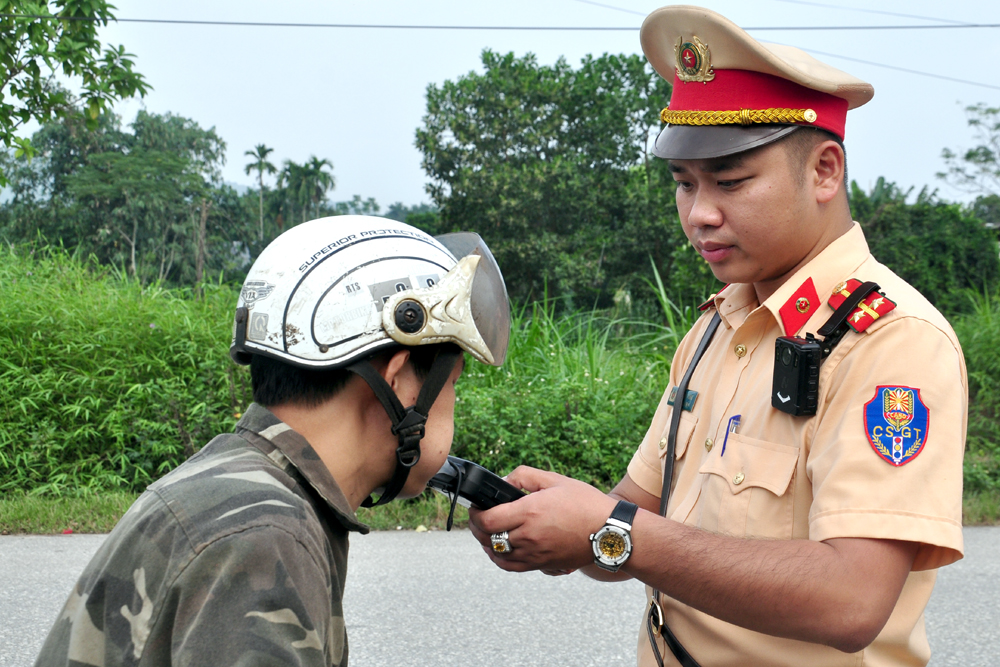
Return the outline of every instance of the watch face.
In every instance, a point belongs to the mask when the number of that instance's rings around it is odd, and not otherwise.
[[[594,535],[593,542],[595,557],[602,563],[616,566],[622,564],[629,557],[631,550],[631,541],[627,532],[616,526],[610,526],[606,525]]]
[[[600,538],[599,543],[599,547],[603,555],[608,559],[615,560],[624,555],[626,551],[626,543],[623,536],[615,532],[607,531]]]

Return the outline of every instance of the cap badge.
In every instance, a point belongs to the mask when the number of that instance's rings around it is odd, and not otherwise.
[[[708,46],[693,35],[691,41],[685,41],[682,36],[677,39],[675,50],[677,66],[676,72],[679,79],[683,82],[701,82],[706,83],[716,78],[711,66],[711,56]]]

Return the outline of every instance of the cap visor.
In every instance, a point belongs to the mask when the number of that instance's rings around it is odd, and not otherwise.
[[[669,125],[663,129],[657,137],[652,152],[656,157],[667,159],[702,159],[715,158],[735,154],[765,145],[786,136],[801,126],[795,125],[783,125],[769,124],[752,126],[730,125],[703,126]]]

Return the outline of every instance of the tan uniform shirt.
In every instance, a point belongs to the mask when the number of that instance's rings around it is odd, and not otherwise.
[[[703,667],[724,665],[863,666],[925,665],[930,655],[923,614],[939,568],[962,558],[962,466],[967,420],[967,379],[962,350],[949,324],[924,297],[870,255],[861,227],[856,224],[759,306],[752,285],[730,285],[713,299],[723,321],[688,385],[699,394],[691,411],[682,412],[677,442],[674,487],[667,513],[671,519],[710,531],[750,539],[880,538],[920,542],[915,563],[888,623],[873,644],[857,654],[846,654],[829,647],[769,636],[728,624],[664,596],[666,623]],[[848,332],[820,368],[818,409],[815,417],[794,417],[770,406],[776,337],[816,332],[834,312],[826,302],[836,286],[851,279],[876,282],[897,308],[875,320],[863,333]],[[661,496],[664,446],[673,407],[668,405],[668,391],[657,409],[651,427],[627,469],[631,478],[648,493]],[[671,386],[678,385],[713,314],[709,309],[678,347],[671,372]],[[786,331],[780,310],[790,304],[804,311],[799,328]],[[639,665],[655,666],[644,625],[639,637]],[[887,419],[906,432],[893,464],[893,431],[878,427]],[[802,299],[810,278],[819,297]],[[741,414],[739,431],[729,433],[730,418]],[[677,664],[671,652],[660,644],[667,664]]]

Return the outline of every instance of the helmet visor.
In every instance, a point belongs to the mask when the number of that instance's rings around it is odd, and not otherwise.
[[[458,259],[471,255],[480,256],[471,288],[470,305],[473,322],[493,358],[492,365],[500,366],[505,358],[510,337],[511,321],[511,314],[508,295],[500,268],[485,242],[478,234],[470,232],[461,232],[442,235],[435,238],[443,245]]]

